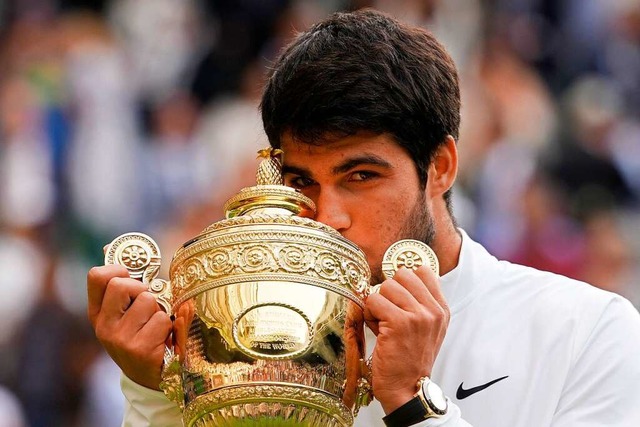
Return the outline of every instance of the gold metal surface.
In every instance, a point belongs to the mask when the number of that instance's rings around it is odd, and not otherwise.
[[[363,252],[332,228],[305,217],[314,215],[315,207],[310,199],[293,189],[282,185],[279,150],[266,149],[260,152],[263,159],[258,169],[256,186],[243,189],[225,205],[227,219],[213,224],[177,250],[171,263],[169,283],[156,278],[160,263],[160,252],[151,238],[139,233],[129,233],[115,239],[106,251],[105,264],[123,264],[133,276],[147,283],[161,305],[174,316],[172,348],[167,349],[161,387],[167,396],[182,407],[185,426],[351,426],[360,406],[368,404],[372,396],[365,353],[363,303],[370,290],[370,271]],[[398,266],[398,251],[389,262]]]
[[[153,293],[157,301],[166,312],[170,313],[172,300],[171,287],[167,281],[156,278],[158,274],[161,264],[161,255],[159,247],[153,239],[142,233],[126,233],[113,240],[105,249],[105,265],[115,264],[124,266],[128,270],[130,277],[141,281],[149,286],[149,291]]]
[[[427,266],[437,275],[439,275],[439,262],[434,252],[429,246],[422,242],[410,239],[404,239],[396,242],[389,247],[383,256],[382,269],[383,274],[386,279],[392,278],[397,270],[402,267],[408,268],[414,270],[423,265]]]

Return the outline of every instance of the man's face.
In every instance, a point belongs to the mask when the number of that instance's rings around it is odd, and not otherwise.
[[[383,254],[390,245],[399,239],[412,238],[430,244],[435,234],[434,222],[427,205],[424,189],[420,184],[416,168],[409,154],[388,135],[375,135],[361,133],[318,146],[296,142],[287,134],[282,139],[281,148],[285,151],[283,172],[285,184],[300,190],[314,201],[317,209],[316,220],[334,228],[364,251],[372,271],[372,282],[377,283],[382,282],[381,265]]]

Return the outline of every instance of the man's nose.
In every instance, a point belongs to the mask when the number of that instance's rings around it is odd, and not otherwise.
[[[345,205],[345,201],[340,196],[337,192],[328,190],[321,190],[316,199],[316,213],[315,220],[323,223],[333,228],[342,233],[350,227],[351,223],[351,217]]]

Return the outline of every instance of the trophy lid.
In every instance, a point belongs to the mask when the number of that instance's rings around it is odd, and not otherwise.
[[[234,227],[239,225],[266,222],[280,222],[285,221],[290,224],[300,225],[316,229],[342,240],[347,244],[359,251],[358,247],[343,237],[333,228],[312,219],[316,212],[315,202],[294,188],[284,185],[282,174],[282,150],[269,147],[258,151],[258,158],[263,160],[259,164],[256,174],[256,186],[242,188],[238,193],[227,200],[223,208],[226,219],[207,226],[199,235],[183,244],[183,249],[211,233],[229,227]]]
[[[256,173],[256,186],[245,188],[226,202],[224,208],[226,218],[232,218],[249,213],[272,212],[286,213],[287,210],[293,214],[305,217],[314,216],[316,208],[314,202],[295,189],[284,185],[281,170],[283,150],[269,147],[258,151],[259,158],[263,158]]]

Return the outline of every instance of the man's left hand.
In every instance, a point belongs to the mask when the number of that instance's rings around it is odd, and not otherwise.
[[[450,317],[449,308],[440,288],[439,279],[428,267],[423,266],[415,271],[401,267],[392,279],[385,280],[381,285],[379,292],[371,294],[367,299],[365,306],[365,319],[368,325],[377,336],[377,340],[372,357],[373,393],[380,402],[387,415],[411,399],[417,391],[417,381],[424,376],[431,376],[432,368],[445,336]]]

